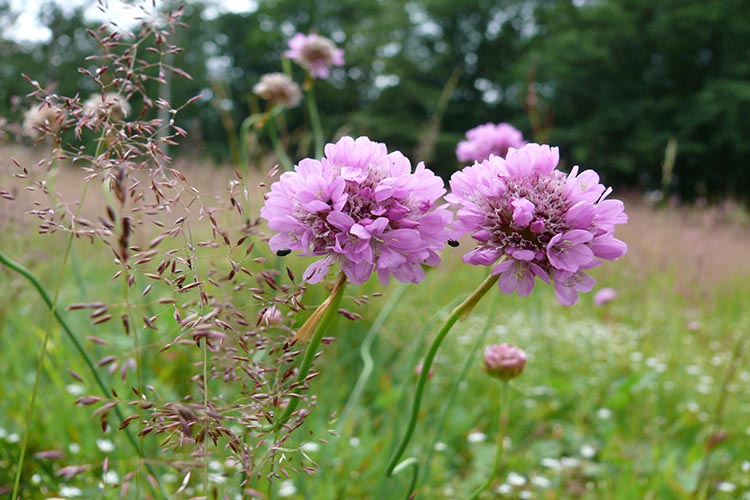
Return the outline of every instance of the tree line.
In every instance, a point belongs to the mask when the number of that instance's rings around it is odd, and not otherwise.
[[[746,199],[750,190],[750,171],[747,167],[750,140],[750,26],[739,13],[750,12],[750,1],[646,0],[410,0],[264,0],[250,13],[223,13],[196,1],[186,5],[184,21],[188,27],[178,33],[175,42],[185,49],[172,62],[193,77],[171,79],[171,101],[179,104],[198,94],[202,97],[179,114],[180,125],[191,133],[185,149],[224,161],[231,159],[230,136],[238,133],[241,122],[263,104],[251,92],[263,74],[281,70],[280,57],[294,32],[319,32],[345,50],[346,64],[314,87],[326,134],[366,135],[400,150],[446,177],[461,166],[454,149],[467,130],[485,122],[507,122],[522,130],[527,140],[560,145],[563,163],[598,169],[608,184],[641,190],[659,190],[688,199],[731,196]],[[94,93],[97,89],[78,69],[97,48],[82,9],[66,12],[52,4],[44,7],[41,22],[53,33],[49,40],[23,44],[0,35],[0,114],[10,121],[17,120],[26,105],[20,99],[31,90],[21,72],[65,95]],[[295,132],[304,129],[308,119],[303,106],[284,112],[292,160],[310,153],[304,137]],[[0,28],[12,22],[7,2],[0,2]]]

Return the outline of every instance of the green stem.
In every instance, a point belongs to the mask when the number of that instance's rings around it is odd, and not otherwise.
[[[484,342],[494,322],[495,314],[495,302],[491,302],[485,326],[467,358],[458,377],[454,381],[434,433],[433,439],[428,449],[427,456],[422,467],[422,471],[423,481],[427,481],[429,477],[429,468],[437,441],[448,418],[450,410],[454,403],[460,387],[470,370],[474,365],[476,356]]]
[[[407,289],[407,284],[400,283],[398,287],[378,315],[370,327],[366,335],[360,348],[360,355],[363,362],[363,366],[362,371],[340,415],[337,427],[337,434],[341,433],[348,418],[357,404],[372,373],[374,368],[374,363],[372,355],[370,351],[375,338],[394,308],[399,302]]]
[[[472,495],[468,500],[476,500],[492,483],[496,475],[500,470],[504,454],[504,439],[507,432],[508,420],[509,420],[508,389],[509,384],[508,381],[502,381],[501,386],[501,397],[500,420],[499,428],[497,436],[495,460],[486,480]]]
[[[36,276],[28,269],[7,257],[1,250],[0,253],[0,263],[19,274],[28,280],[37,291],[45,303],[59,323],[68,338],[72,343],[79,354],[86,364],[102,394],[106,398],[110,398],[110,393],[96,369],[94,364],[75,335],[70,327],[54,305],[52,299]],[[130,432],[128,428],[124,429],[129,441],[138,454],[140,458],[143,458],[142,452],[135,438]],[[120,410],[119,406],[115,406],[114,411],[121,423],[125,418]],[[146,467],[148,471],[153,477],[157,477],[150,465],[146,463]],[[45,334],[45,340],[42,347],[42,357],[44,354],[47,334]],[[33,393],[32,400],[30,409],[33,410]],[[166,497],[166,493],[162,489],[161,494]],[[17,498],[17,492],[13,494],[12,498]],[[38,374],[35,383],[35,387],[38,380]],[[31,417],[30,414],[28,420],[30,423]],[[20,474],[17,480],[20,481]]]
[[[321,121],[314,92],[314,80],[309,75],[305,87],[306,98],[313,135],[315,150],[315,158],[319,159],[323,157],[324,150],[323,147],[323,134]]]
[[[337,311],[342,298],[346,280],[346,276],[341,273],[337,282],[328,299],[320,305],[311,318],[317,314],[323,308],[322,314],[314,327],[315,329],[305,352],[295,383],[295,385],[299,385],[303,384],[308,375],[311,366],[314,359],[323,336],[328,329]],[[275,422],[275,431],[278,431],[282,424],[288,420],[297,407],[299,402],[299,398],[293,396],[289,401],[285,410],[281,417]]]
[[[389,478],[395,474],[399,461],[410,441],[416,426],[424,390],[432,364],[439,348],[447,334],[459,319],[465,319],[483,296],[487,293],[498,280],[498,275],[490,275],[484,281],[471,295],[453,310],[437,334],[426,355],[418,380],[412,404],[411,411],[406,431],[396,451],[388,463],[386,474]]]
[[[293,170],[293,165],[279,139],[277,130],[276,129],[277,125],[275,120],[269,119],[266,123],[266,127],[268,131],[268,134],[278,159],[285,171],[289,171]]]

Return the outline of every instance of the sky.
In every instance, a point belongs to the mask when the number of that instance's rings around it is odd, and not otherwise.
[[[84,6],[87,19],[100,22],[112,21],[123,27],[131,27],[137,24],[136,18],[143,15],[143,11],[137,6],[144,5],[148,11],[152,10],[152,1],[134,1],[126,2],[119,0],[102,0],[98,2],[94,0],[51,0],[56,4],[60,6],[65,10],[71,10],[80,6]],[[10,0],[11,11],[19,15],[9,31],[5,35],[18,41],[36,41],[45,40],[50,37],[50,33],[37,21],[40,9],[48,0]],[[204,3],[213,4],[215,13],[224,12],[251,12],[258,8],[258,0],[210,0]],[[106,6],[106,13],[102,11],[102,5]],[[154,0],[158,5],[160,0]]]

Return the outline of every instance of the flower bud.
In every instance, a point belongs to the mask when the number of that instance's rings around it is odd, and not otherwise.
[[[485,349],[484,356],[484,371],[490,375],[504,381],[507,381],[520,375],[524,368],[527,357],[525,352],[519,348],[509,344],[504,343],[489,346]]]

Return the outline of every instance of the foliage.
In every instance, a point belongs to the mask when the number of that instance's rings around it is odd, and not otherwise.
[[[185,20],[190,26],[188,50],[175,56],[175,66],[186,68],[194,80],[174,82],[171,87],[172,100],[180,101],[199,94],[204,97],[182,115],[182,126],[192,133],[191,147],[222,160],[229,158],[228,134],[236,134],[244,118],[258,109],[250,90],[262,74],[277,70],[280,55],[293,32],[320,31],[346,49],[347,68],[335,71],[332,79],[316,88],[329,139],[341,132],[371,137],[430,161],[431,168],[446,177],[458,167],[453,150],[465,131],[484,122],[510,122],[538,141],[543,133],[567,152],[566,163],[591,165],[604,172],[607,182],[654,189],[666,182],[669,191],[686,197],[732,195],[742,198],[750,191],[750,178],[744,164],[748,143],[750,29],[736,13],[747,9],[746,0],[725,2],[620,0],[590,2],[506,0],[502,2],[430,0],[340,0],[304,1],[279,0],[259,3],[250,13],[218,13],[197,2],[187,6]],[[51,40],[30,45],[1,40],[0,113],[12,116],[28,87],[17,77],[21,70],[44,84],[54,84],[65,96],[75,89],[90,91],[75,66],[92,47],[80,9],[67,14],[55,6],[46,9],[42,20],[53,33]],[[287,114],[296,161],[306,155],[310,142],[301,134],[307,119],[301,107]],[[663,180],[662,161],[668,140],[676,140],[678,151],[673,173]],[[442,107],[440,94],[447,90],[452,98]],[[449,82],[454,71],[459,78],[454,87]]]

